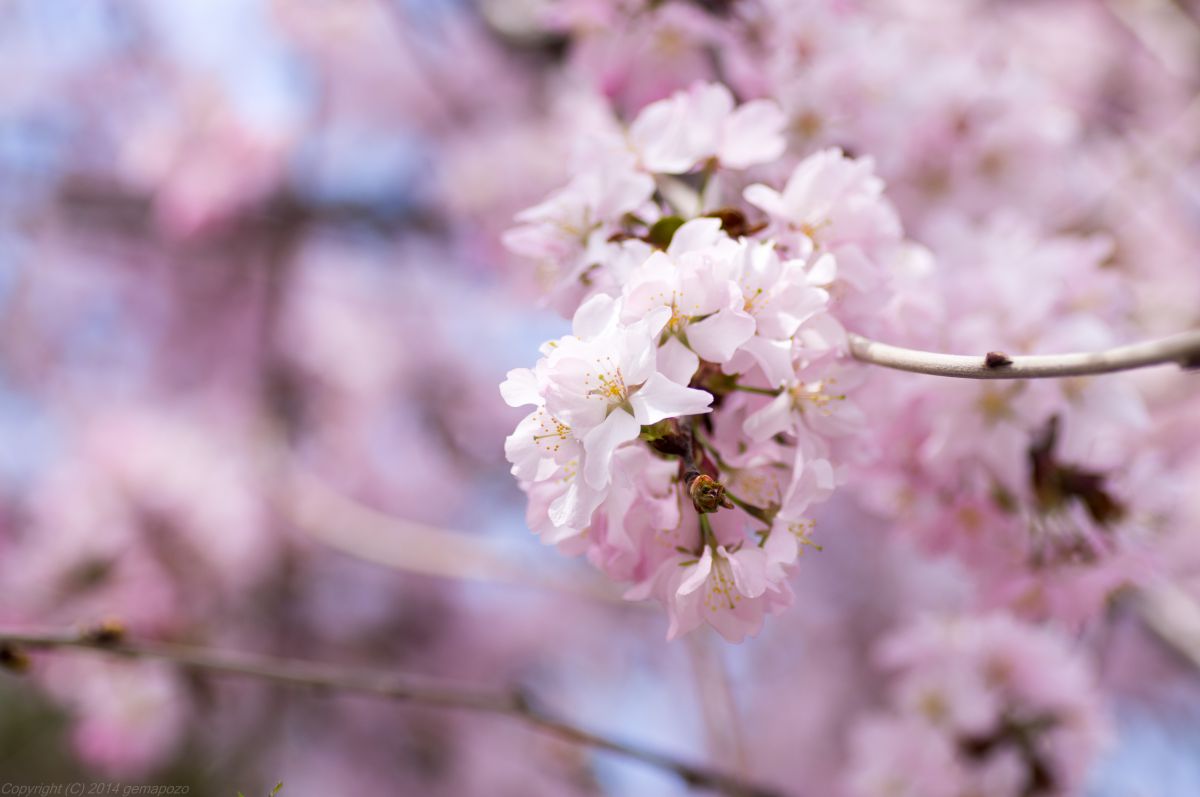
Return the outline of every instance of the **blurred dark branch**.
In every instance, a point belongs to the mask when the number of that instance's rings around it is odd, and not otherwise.
[[[854,334],[849,334],[849,350],[854,359],[867,363],[904,371],[957,378],[984,379],[1024,379],[1086,376],[1123,371],[1164,364],[1173,364],[1186,369],[1200,368],[1200,329],[1168,337],[1095,352],[1049,355],[1009,356],[1001,352],[990,352],[985,355],[953,355],[904,348],[882,343]]]
[[[743,779],[596,734],[555,716],[520,689],[486,689],[446,680],[343,667],[313,662],[215,650],[175,644],[128,640],[119,626],[110,625],[82,632],[0,630],[0,662],[15,670],[28,664],[23,650],[82,649],[120,657],[165,661],[188,670],[253,678],[289,686],[310,688],[324,691],[361,694],[425,706],[456,709],[511,717],[557,739],[613,753],[675,774],[693,787],[710,789],[741,797],[765,797],[778,795]]]
[[[408,231],[436,235],[444,232],[444,223],[431,210],[415,205],[384,201],[329,200],[308,196],[287,187],[282,187],[260,201],[249,204],[218,222],[199,238],[225,243],[230,240],[314,228],[359,228],[385,235]],[[122,183],[95,176],[75,175],[62,180],[55,199],[67,222],[87,229],[152,239],[158,236],[153,196]]]

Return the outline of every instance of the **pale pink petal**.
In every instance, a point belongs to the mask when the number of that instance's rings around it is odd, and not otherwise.
[[[699,357],[687,347],[676,337],[671,337],[658,349],[657,370],[671,381],[683,385],[688,384],[699,366]]]
[[[823,254],[808,267],[808,278],[811,284],[822,286],[831,284],[837,277],[837,262],[833,254]]]
[[[679,585],[674,597],[683,597],[691,594],[704,585],[708,578],[713,566],[713,554],[711,546],[705,545],[703,553],[698,563],[689,568],[686,576]]]
[[[747,547],[731,555],[727,553],[723,547],[719,547],[717,552],[727,559],[734,582],[734,586],[740,594],[749,598],[756,598],[762,595],[768,588],[766,555],[758,548]]]
[[[712,395],[705,391],[685,387],[668,379],[660,373],[654,373],[629,400],[639,423],[645,425],[652,424],[667,418],[706,413],[710,411]]]
[[[797,561],[800,551],[800,542],[788,527],[789,521],[778,519],[774,525],[762,549],[767,558],[769,566],[780,568],[788,566]],[[784,577],[781,572],[778,577]]]
[[[603,422],[587,433],[583,441],[586,454],[584,476],[588,484],[597,489],[603,488],[610,483],[613,454],[618,446],[636,438],[640,431],[640,424],[627,412],[619,409],[611,412]]]
[[[738,348],[747,342],[755,333],[756,323],[753,317],[741,311],[721,310],[705,319],[688,325],[687,330],[688,345],[703,359],[718,364],[727,362]]]
[[[676,231],[667,250],[669,256],[678,256],[690,252],[707,250],[714,246],[722,235],[722,222],[719,218],[701,217],[687,222],[680,226]]]
[[[626,213],[636,210],[653,195],[655,184],[653,178],[645,173],[633,171],[623,171],[608,180],[604,186],[601,196],[594,209],[594,217],[601,219],[615,219]]]
[[[574,336],[585,340],[601,334],[615,322],[619,304],[613,297],[599,294],[590,298],[580,306],[574,315],[572,322],[572,328]]]
[[[685,172],[693,166],[697,159],[691,125],[695,123],[689,116],[686,100],[682,96],[678,96],[656,102],[643,109],[630,127],[629,138],[640,155],[641,164],[647,171],[668,174],[677,174]]]
[[[557,528],[582,529],[588,526],[594,512],[604,498],[604,492],[593,488],[577,475],[572,478],[565,492],[551,503],[548,514],[551,521]],[[557,538],[555,542],[562,541]]]
[[[743,198],[750,204],[758,208],[773,218],[785,218],[789,215],[782,195],[777,191],[763,184],[756,183],[749,186],[743,191]]]
[[[507,460],[512,464],[511,473],[522,481],[537,481],[542,461],[549,460],[549,468],[554,466],[552,458],[547,457],[545,451],[536,444],[535,435],[542,431],[541,419],[545,411],[539,410],[529,414],[520,422],[513,433],[506,438],[504,448]]]
[[[793,367],[792,352],[792,342],[788,340],[773,340],[756,336],[743,345],[742,350],[748,352],[762,369],[770,384],[777,387],[794,378],[795,374]]]
[[[794,428],[791,396],[785,391],[756,412],[748,416],[743,423],[743,430],[748,437],[757,442],[765,441],[777,434],[790,431]]]
[[[651,312],[644,320],[626,329],[620,337],[615,353],[627,385],[631,387],[645,381],[655,372],[656,350],[654,342],[670,315],[670,309],[663,307]]]
[[[783,134],[787,119],[775,101],[757,100],[742,105],[728,118],[723,127],[721,145],[717,155],[722,165],[734,169],[743,169],[753,165],[774,161],[783,154],[786,144]]]
[[[500,393],[505,402],[512,407],[541,404],[543,400],[539,392],[538,381],[532,370],[527,368],[519,368],[508,371],[506,380],[500,384]]]

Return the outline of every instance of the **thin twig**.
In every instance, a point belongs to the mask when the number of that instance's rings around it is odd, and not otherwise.
[[[959,378],[980,379],[1029,379],[1094,375],[1123,371],[1164,364],[1174,364],[1184,368],[1200,368],[1200,329],[1168,337],[1096,352],[1049,355],[1009,356],[996,352],[976,356],[943,354],[899,347],[874,341],[855,334],[848,335],[850,352],[853,357],[863,362],[911,372]]]
[[[686,635],[687,650],[692,663],[696,692],[707,730],[708,752],[717,762],[733,768],[739,776],[745,776],[749,766],[740,714],[725,659],[723,641],[718,641],[711,629],[702,629],[700,633]]]
[[[675,774],[694,787],[712,789],[731,795],[754,797],[777,797],[777,793],[730,775],[593,733],[559,718],[538,705],[524,691],[487,689],[440,679],[340,667],[334,665],[173,644],[127,640],[122,635],[109,632],[14,631],[0,629],[0,649],[18,657],[22,649],[84,649],[128,658],[161,660],[191,670],[262,679],[280,684],[339,692],[364,694],[403,702],[512,717],[556,738],[630,758]]]
[[[1132,594],[1131,604],[1151,631],[1195,668],[1200,669],[1200,604],[1184,590],[1167,581],[1158,584],[1150,585]]]
[[[1200,32],[1192,18],[1171,0],[1109,0],[1103,6],[1131,32],[1174,78],[1189,80],[1194,76],[1194,54],[1200,45]]]
[[[599,602],[633,608],[639,605],[623,600],[619,592],[587,572],[564,568],[551,571],[538,567],[535,559],[503,541],[484,535],[442,528],[386,514],[356,501],[299,467],[293,466],[282,476],[284,487],[279,496],[279,507],[292,523],[313,538],[332,548],[360,559],[391,568],[453,579],[548,589]]]

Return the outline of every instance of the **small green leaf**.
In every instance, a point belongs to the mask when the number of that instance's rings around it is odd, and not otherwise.
[[[646,238],[649,243],[661,249],[666,249],[671,242],[675,233],[686,222],[681,216],[665,216],[653,224],[648,231]]]
[[[647,442],[653,442],[664,438],[672,434],[675,431],[669,419],[650,425],[646,425],[642,426],[639,436],[640,439]]]
[[[276,797],[281,790],[283,786],[283,782],[280,780],[274,788],[270,793],[269,797]]]

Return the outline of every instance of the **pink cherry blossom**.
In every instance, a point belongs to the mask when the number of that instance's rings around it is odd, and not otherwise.
[[[850,776],[852,793],[866,795],[888,793],[889,783],[920,783],[934,774],[885,753],[906,750],[913,736],[925,737],[927,750],[942,750],[943,786],[953,795],[987,788],[989,794],[1018,796],[1032,789],[1050,794],[1072,794],[1082,785],[1082,776],[1107,739],[1108,726],[1094,690],[1094,680],[1082,658],[1055,635],[1023,626],[1002,614],[967,621],[926,618],[887,638],[880,648],[881,663],[900,674],[892,689],[891,714],[864,720],[858,731],[855,764],[871,774]]]
[[[785,119],[777,104],[768,100],[751,101],[735,108],[733,96],[724,85],[696,83],[686,91],[677,92],[670,98],[653,103],[642,110],[630,127],[629,139],[642,167],[648,171],[667,174],[681,174],[711,158],[729,169],[742,169],[776,160],[784,151],[786,144],[782,135]]]

